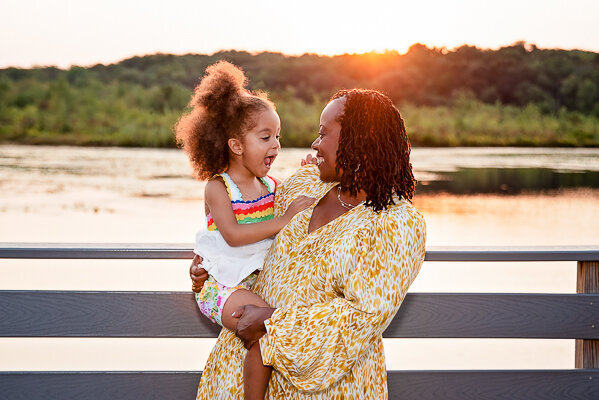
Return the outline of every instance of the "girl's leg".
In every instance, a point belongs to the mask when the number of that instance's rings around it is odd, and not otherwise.
[[[244,396],[245,400],[264,400],[272,372],[272,367],[264,366],[260,351],[259,342],[255,342],[246,354],[244,362],[243,376],[244,386]]]
[[[260,297],[256,294],[246,289],[238,289],[231,294],[227,299],[223,307],[221,318],[224,327],[234,332],[236,329],[238,319],[233,317],[232,318],[232,313],[236,311],[238,307],[245,305],[254,305],[262,307],[269,307],[269,305]]]
[[[263,364],[258,341],[247,352],[244,363],[244,396],[245,400],[263,400],[266,392],[272,371],[271,367],[264,366]],[[225,303],[221,316],[224,327],[232,331],[236,330],[238,318],[232,318],[232,314],[238,307],[250,304],[262,307],[269,307],[269,305],[257,295],[249,290],[239,289],[231,294]]]

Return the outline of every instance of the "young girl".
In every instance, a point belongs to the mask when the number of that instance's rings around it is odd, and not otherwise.
[[[274,195],[277,181],[267,175],[280,149],[280,121],[273,104],[264,93],[253,94],[244,88],[247,81],[242,71],[228,62],[219,62],[207,68],[206,74],[196,88],[190,104],[191,112],[181,117],[175,128],[176,138],[188,154],[197,179],[208,180],[205,189],[205,209],[209,226],[197,234],[194,252],[203,258],[202,267],[209,272],[209,277],[196,299],[201,312],[214,322],[235,332],[238,320],[231,315],[238,307],[249,304],[268,307],[266,302],[249,290],[256,279],[274,235],[284,227],[296,213],[309,207],[315,199],[302,197],[295,200],[284,215],[276,218],[273,213]],[[264,399],[272,368],[262,365],[258,345],[254,344],[247,352],[244,365],[244,399]]]

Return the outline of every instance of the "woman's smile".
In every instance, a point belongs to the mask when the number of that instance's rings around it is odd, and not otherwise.
[[[320,166],[324,161],[324,157],[323,157],[319,154],[317,152],[316,157],[316,162],[317,166]]]
[[[320,121],[319,136],[313,143],[312,148],[317,151],[316,156],[317,163],[320,173],[320,178],[325,182],[332,182],[338,179],[336,168],[337,151],[339,146],[339,138],[341,130],[341,125],[339,121],[344,109],[345,101],[343,98],[331,101],[324,109],[321,115]]]

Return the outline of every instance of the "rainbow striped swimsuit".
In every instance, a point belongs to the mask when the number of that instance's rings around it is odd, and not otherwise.
[[[222,237],[213,220],[212,216],[207,214],[208,229],[202,230],[196,235],[196,243],[193,252],[203,257],[202,267],[210,274],[200,293],[196,293],[196,301],[201,312],[212,321],[222,326],[222,312],[224,305],[231,294],[239,289],[251,289],[257,278],[257,271],[261,270],[268,250],[272,241],[272,237],[260,241],[242,246],[231,247]],[[223,173],[215,176],[221,176],[224,180],[234,214],[239,224],[249,224],[274,219],[274,192],[276,188],[276,183],[271,177],[260,178],[262,182],[268,189],[268,194],[251,201],[243,201],[240,190],[227,173]]]
[[[267,176],[259,179],[267,188],[269,193],[254,200],[248,201],[244,201],[240,191],[229,175],[225,172],[214,176],[221,176],[225,182],[226,188],[230,198],[233,211],[237,220],[238,224],[246,224],[264,221],[274,218],[274,195],[276,187],[276,182],[271,177]],[[210,213],[207,216],[208,231],[213,231],[218,230]]]

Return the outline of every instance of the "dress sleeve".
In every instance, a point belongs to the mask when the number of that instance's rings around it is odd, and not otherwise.
[[[382,334],[392,320],[403,300],[409,287],[419,271],[425,255],[425,223],[419,213],[409,205],[411,212],[382,212],[363,236],[357,265],[339,285],[342,289],[339,295],[331,301],[305,306],[292,305],[278,308],[265,323],[267,332],[260,340],[261,353],[265,365],[270,365],[298,389],[304,391],[319,391],[327,388],[346,374],[366,351]]]

